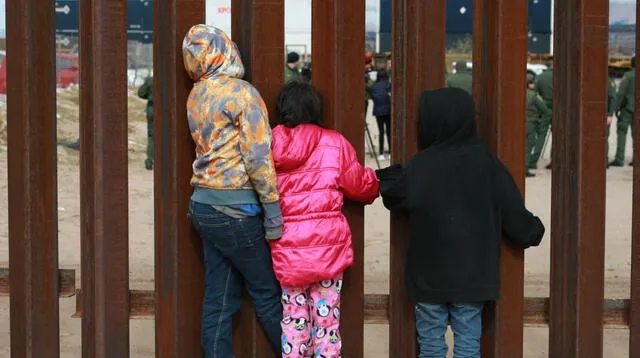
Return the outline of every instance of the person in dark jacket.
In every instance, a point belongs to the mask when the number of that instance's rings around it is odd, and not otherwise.
[[[539,245],[545,231],[542,222],[525,208],[522,196],[510,173],[500,161],[486,149],[476,134],[475,111],[472,96],[457,87],[423,92],[420,100],[418,138],[420,150],[404,168],[398,165],[377,171],[384,204],[391,211],[405,211],[409,215],[410,239],[407,260],[407,287],[409,298],[415,303],[416,325],[421,357],[446,357],[448,349],[445,340],[445,332],[450,318],[455,336],[454,357],[480,357],[481,315],[485,302],[498,300],[500,290],[500,248],[503,235],[511,245],[521,249]]]
[[[147,157],[145,161],[145,168],[152,171],[154,163],[154,139],[153,131],[154,123],[154,116],[153,105],[154,101],[153,96],[153,78],[150,76],[145,79],[144,84],[139,87],[138,92],[138,96],[143,99],[147,100],[146,114],[147,120],[147,132],[148,136],[147,147]]]
[[[379,131],[379,158],[381,161],[389,158],[385,156],[384,145],[385,132],[386,133],[389,152],[391,148],[390,138],[391,140],[391,110],[390,87],[388,72],[383,69],[377,71],[377,75],[376,82],[371,87],[370,93],[373,101],[373,114],[376,118]]]

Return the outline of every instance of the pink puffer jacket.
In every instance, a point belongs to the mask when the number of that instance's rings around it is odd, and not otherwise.
[[[282,286],[289,287],[298,287],[332,278],[353,264],[353,252],[349,225],[341,210],[344,202],[343,195],[353,201],[371,203],[378,197],[378,182],[374,170],[362,167],[351,144],[338,132],[321,128],[315,125],[305,124],[292,128],[287,128],[281,125],[273,130],[272,147],[278,179],[278,186],[281,197],[281,207],[284,219],[284,226],[282,238],[275,241],[270,241],[275,273]]]

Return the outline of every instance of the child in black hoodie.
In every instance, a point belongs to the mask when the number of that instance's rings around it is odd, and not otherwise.
[[[499,258],[502,236],[511,244],[522,249],[539,245],[546,230],[540,220],[525,208],[523,199],[510,173],[496,157],[487,151],[476,134],[475,111],[472,97],[461,89],[447,88],[433,91],[425,91],[420,98],[419,139],[420,150],[405,167],[394,166],[378,171],[384,205],[391,210],[403,210],[409,214],[411,234],[407,260],[407,287],[409,296],[415,304],[416,324],[421,357],[445,357],[448,349],[444,336],[450,319],[455,338],[454,357],[480,357],[481,313],[485,302],[499,299],[500,288]]]

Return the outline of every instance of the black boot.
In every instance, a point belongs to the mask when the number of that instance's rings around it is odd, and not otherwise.
[[[545,168],[545,169],[550,170],[552,169],[552,163],[549,163]]]
[[[624,165],[623,163],[615,160],[609,163],[609,165],[613,167],[623,167]]]
[[[536,175],[528,170],[527,169],[525,176],[528,178],[535,177]]]

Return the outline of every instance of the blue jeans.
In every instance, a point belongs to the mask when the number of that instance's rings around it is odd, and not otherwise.
[[[418,303],[415,308],[417,333],[420,350],[419,358],[445,358],[448,352],[445,336],[450,319],[454,338],[454,358],[480,358],[480,340],[482,332],[482,311],[485,303],[441,304]]]
[[[203,243],[205,274],[205,289],[203,303],[202,326],[202,346],[206,358],[233,358],[232,316],[239,311],[241,304],[241,290],[244,282],[253,301],[257,317],[271,344],[275,355],[281,356],[281,328],[280,323],[282,319],[281,292],[280,286],[274,275],[270,250],[266,241],[262,220],[258,216],[239,219],[235,219],[217,211],[208,205],[190,202],[190,214],[193,224]]]

